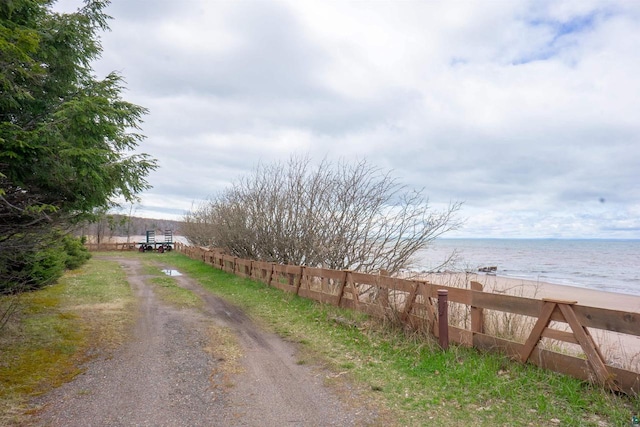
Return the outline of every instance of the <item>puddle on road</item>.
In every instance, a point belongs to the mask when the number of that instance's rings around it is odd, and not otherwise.
[[[179,276],[183,275],[177,270],[169,269],[164,269],[160,271],[169,276]]]

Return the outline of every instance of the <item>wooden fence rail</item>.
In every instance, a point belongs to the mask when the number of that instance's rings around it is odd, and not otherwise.
[[[393,317],[414,328],[427,327],[435,336],[439,335],[437,304],[438,292],[447,291],[448,301],[470,307],[470,329],[449,325],[446,329],[450,340],[459,344],[483,350],[500,351],[524,363],[529,362],[541,367],[581,379],[598,383],[613,390],[637,395],[640,391],[640,373],[627,370],[607,364],[588,328],[640,336],[640,313],[618,311],[580,305],[573,301],[527,298],[482,292],[482,284],[471,282],[471,290],[387,276],[300,266],[284,265],[241,259],[212,250],[176,243],[176,250],[194,259],[198,259],[221,270],[265,283],[270,286],[324,303],[364,312],[377,317]],[[484,326],[484,309],[538,318],[524,344],[486,334]],[[586,358],[578,357],[547,350],[538,345],[542,337],[580,345]],[[567,326],[563,330],[551,328],[552,322],[559,322]]]
[[[124,242],[114,243],[111,242],[107,243],[85,243],[85,247],[90,251],[94,252],[95,251],[137,251],[139,246],[134,243],[128,243]]]

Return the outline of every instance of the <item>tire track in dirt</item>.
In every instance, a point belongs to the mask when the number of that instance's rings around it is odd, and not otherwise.
[[[175,277],[179,285],[199,295],[205,303],[202,311],[175,308],[161,302],[155,295],[151,286],[145,282],[141,262],[137,258],[109,257],[121,264],[138,299],[139,313],[131,341],[115,352],[111,358],[100,358],[89,363],[82,375],[39,399],[36,403],[42,406],[32,425],[41,426],[348,426],[376,424],[376,414],[370,410],[347,405],[329,388],[323,385],[324,375],[318,370],[297,364],[295,347],[275,335],[261,330],[240,310],[206,291],[195,281],[185,275]],[[204,350],[211,347],[209,329],[213,324],[233,330],[242,349],[241,363],[244,372],[223,378],[220,374],[218,356]]]
[[[200,314],[193,311],[176,309],[160,302],[144,279],[139,261],[134,259],[116,259],[127,272],[127,278],[138,299],[138,316],[131,340],[109,358],[98,359],[88,364],[85,372],[72,381],[46,395],[40,403],[45,405],[35,424],[45,426],[217,426],[229,425],[219,418],[224,408],[224,397],[213,385],[210,376],[217,362],[202,349],[207,343],[206,326],[207,320]]]
[[[373,412],[363,407],[351,407],[345,404],[327,387],[323,385],[323,379],[326,373],[298,363],[297,350],[293,344],[285,341],[276,335],[262,330],[241,310],[227,303],[222,299],[204,290],[198,283],[187,276],[174,276],[180,286],[194,292],[205,301],[205,312],[222,326],[229,328],[235,332],[243,349],[243,357],[242,364],[245,372],[237,376],[234,386],[229,393],[227,410],[230,418],[243,420],[241,425],[266,426],[296,425],[303,426],[333,426],[374,425],[376,417]]]

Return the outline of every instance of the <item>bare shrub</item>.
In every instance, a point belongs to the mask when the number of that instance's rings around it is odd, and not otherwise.
[[[443,233],[456,228],[460,224],[454,217],[460,207],[460,203],[452,203],[444,211],[433,211],[421,191],[410,190],[390,175],[362,160],[355,163],[323,161],[314,167],[308,157],[293,157],[286,163],[261,164],[249,175],[241,179],[221,194],[193,210],[185,216],[185,234],[194,244],[221,247],[238,257],[272,262],[368,272],[384,269],[392,274],[410,266],[413,255]]]

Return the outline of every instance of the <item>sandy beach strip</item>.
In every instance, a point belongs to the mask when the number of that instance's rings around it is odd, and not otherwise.
[[[554,284],[538,281],[507,277],[497,275],[476,273],[430,273],[419,275],[418,279],[448,286],[467,287],[470,281],[476,281],[483,285],[486,292],[498,293],[538,299],[547,298],[576,301],[580,305],[596,307],[622,311],[640,313],[640,296],[615,293],[580,287]]]

